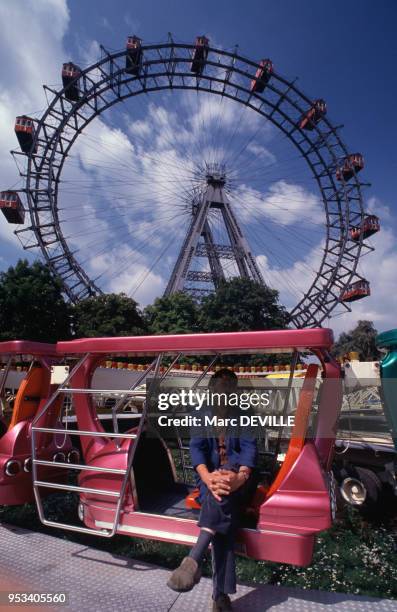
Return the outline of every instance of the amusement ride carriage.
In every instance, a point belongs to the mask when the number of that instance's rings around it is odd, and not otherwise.
[[[194,383],[195,388],[208,383],[207,376],[217,360],[232,355],[262,355],[278,353],[292,356],[292,367],[284,392],[283,411],[289,404],[294,371],[300,352],[313,355],[317,362],[308,366],[292,411],[295,421],[282,463],[277,462],[279,446],[264,451],[273,465],[255,493],[250,510],[254,522],[240,530],[239,551],[251,557],[303,565],[310,563],[316,533],[331,526],[335,502],[331,467],[336,428],[342,398],[339,366],[329,355],[333,340],[332,333],[329,329],[312,329],[187,335],[83,339],[57,343],[57,352],[60,363],[70,363],[70,373],[37,414],[32,425],[33,485],[40,518],[45,525],[107,537],[118,533],[190,545],[198,535],[194,486],[189,484],[186,473],[190,466],[177,474],[176,458],[169,443],[158,433],[152,435],[148,400],[136,416],[136,425],[124,432],[119,432],[117,413],[144,379],[148,388],[158,376],[162,381],[171,375],[178,360],[194,355],[209,359],[208,365]],[[128,390],[119,390],[120,398],[113,408],[114,431],[105,431],[99,419],[93,397],[110,392],[105,389],[92,389],[91,382],[96,368],[104,358],[115,356],[150,359],[147,368]],[[38,450],[37,438],[41,435],[61,435],[65,430],[41,424],[61,396],[67,394],[72,396],[79,429],[67,431],[69,436],[79,436],[84,463],[55,463],[39,461],[36,457]],[[49,489],[77,492],[80,498],[79,516],[86,526],[60,523],[46,518],[41,493]],[[38,472],[38,467],[44,465],[59,470],[62,464],[66,470],[74,469],[79,473],[77,484],[61,483],[43,479]],[[316,386],[319,368],[322,373],[320,390]],[[180,442],[173,451],[183,452],[184,448]],[[162,361],[167,365],[160,373]]]

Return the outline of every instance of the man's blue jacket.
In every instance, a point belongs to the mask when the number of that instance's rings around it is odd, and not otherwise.
[[[257,455],[257,446],[255,438],[235,437],[226,437],[225,441],[228,463],[238,467],[243,465],[252,468],[256,467]],[[190,451],[193,468],[196,468],[200,464],[205,464],[210,472],[220,467],[220,461],[218,449],[218,441],[216,438],[204,437],[192,437],[190,441]]]
[[[246,466],[251,468],[255,468],[257,460],[257,446],[255,438],[237,437],[226,437],[225,441],[228,464],[238,469],[241,466]],[[218,442],[217,438],[207,437],[192,437],[190,441],[190,452],[192,464],[194,468],[201,464],[205,464],[210,472],[220,467],[220,458],[218,448]],[[199,502],[203,502],[207,489],[200,477],[196,472],[196,485],[200,488]]]

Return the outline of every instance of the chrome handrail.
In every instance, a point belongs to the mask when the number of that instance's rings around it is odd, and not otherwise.
[[[37,423],[59,394],[65,392],[64,388],[90,355],[88,352],[76,365],[60,387],[54,393],[33,421],[31,430],[32,434],[32,466],[33,488],[40,521],[45,525],[82,533],[98,535],[102,537],[110,538],[116,533],[120,518],[123,503],[129,481],[129,477],[132,472],[132,466],[139,439],[143,431],[147,414],[147,401],[144,402],[143,408],[136,435],[116,432],[96,432],[84,430],[69,430],[69,435],[106,437],[120,439],[133,439],[137,440],[135,444],[130,444],[128,450],[127,469],[118,471],[98,466],[91,466],[59,462],[48,462],[36,459],[35,448],[35,436],[36,432],[51,433],[64,433],[64,429],[44,427],[37,427]],[[112,529],[94,529],[50,521],[45,518],[42,501],[39,492],[40,487],[83,493],[94,493],[118,498]],[[119,491],[113,491],[42,481],[37,479],[37,465],[84,470],[119,474],[124,476],[121,486]],[[160,353],[154,363],[154,379],[158,376],[161,360],[164,354]]]
[[[95,432],[87,430],[68,430],[69,435],[95,436],[98,437],[111,437],[131,439],[135,439],[137,436],[136,434],[118,433],[102,431],[104,432]],[[32,427],[32,432],[53,433],[64,433],[66,430],[58,428],[40,427]]]
[[[119,474],[123,475],[127,472],[125,469],[107,468],[99,466],[93,466],[87,465],[77,464],[66,462],[51,461],[41,460],[36,459],[32,461],[34,461],[37,465],[48,466],[48,467],[73,469],[85,471],[93,471],[112,474]]]

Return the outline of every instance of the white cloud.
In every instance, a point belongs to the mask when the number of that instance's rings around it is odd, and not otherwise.
[[[62,40],[69,23],[69,15],[66,0],[36,0],[32,2],[21,0],[17,2],[4,2],[0,4],[0,22],[2,26],[2,34],[0,38],[0,55],[2,63],[0,78],[0,165],[1,169],[0,190],[11,188],[18,180],[18,172],[9,150],[18,148],[14,130],[15,117],[19,114],[35,114],[46,106],[46,99],[40,82],[44,79],[49,83],[59,82],[62,63],[65,57],[62,45]],[[20,249],[20,244],[13,232],[16,226],[8,224],[0,214],[0,238]],[[23,158],[19,157],[18,164],[23,168]],[[21,179],[15,188],[23,188]],[[24,29],[26,22],[29,27]],[[21,250],[20,255],[25,255]]]
[[[92,40],[90,41],[85,41],[79,44],[78,55],[80,59],[78,61],[81,65],[81,67],[89,66],[97,62],[101,55],[100,43],[96,40]]]
[[[266,193],[264,193],[245,184],[239,185],[232,196],[237,198],[241,202],[240,211],[240,216],[242,220],[248,223],[252,220],[253,212],[271,220],[282,226],[292,225],[302,221],[302,218],[310,219],[310,223],[324,223],[324,214],[323,207],[318,197],[300,185],[291,183],[284,180],[280,180],[270,185]]]
[[[295,261],[290,267],[283,267],[279,265],[270,258],[264,254],[258,255],[256,259],[264,279],[269,286],[278,290],[280,294],[280,303],[291,309],[302,298],[309,288],[314,278],[316,271],[320,265],[323,246],[323,240],[308,251],[302,259]]]
[[[149,136],[151,132],[151,128],[148,121],[141,120],[137,120],[129,122],[128,129],[132,136],[145,137]]]
[[[389,221],[392,219],[390,208],[386,205],[381,202],[376,196],[371,196],[368,200],[366,209],[367,208],[367,213],[376,215],[381,218],[382,222]]]
[[[97,257],[92,264],[92,270],[93,274],[98,273],[104,274],[108,291],[116,293],[123,292],[132,297],[142,305],[153,302],[156,297],[161,294],[164,289],[164,279],[158,274],[157,274],[147,265],[137,262],[137,255],[140,255],[127,245],[123,245],[117,252],[110,253]],[[126,262],[120,269],[120,261]]]
[[[262,159],[268,164],[273,164],[276,162],[276,158],[274,154],[267,148],[252,142],[247,146],[247,150],[255,156]]]

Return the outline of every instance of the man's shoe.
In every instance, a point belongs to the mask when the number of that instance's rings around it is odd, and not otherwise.
[[[182,561],[179,567],[175,569],[167,583],[167,586],[173,590],[179,592],[186,592],[191,590],[199,581],[201,577],[201,570],[196,561],[191,557],[187,556]]]
[[[229,596],[225,594],[221,594],[216,600],[212,600],[213,602],[212,612],[232,612],[232,605],[231,600]]]

